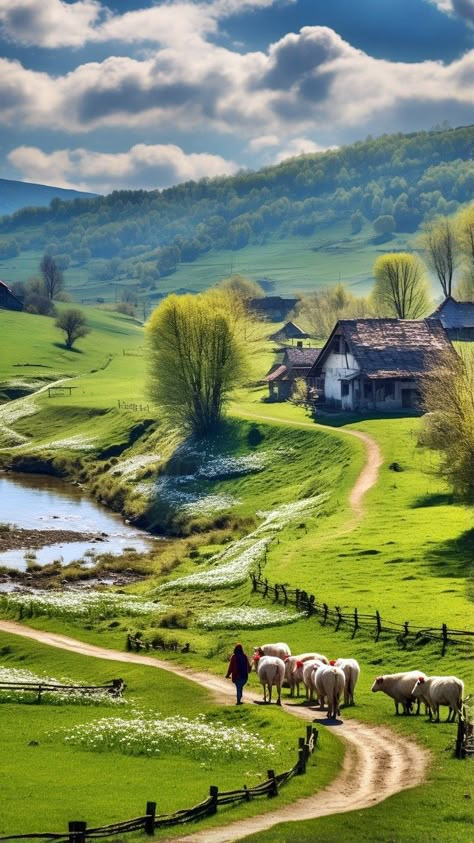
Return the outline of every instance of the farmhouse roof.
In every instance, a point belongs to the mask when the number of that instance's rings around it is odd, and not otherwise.
[[[357,319],[338,321],[309,375],[314,377],[331,351],[333,336],[342,334],[360,368],[362,374],[369,378],[410,378],[422,375],[432,366],[435,358],[439,356],[454,353],[452,345],[441,323],[436,319],[414,320],[386,319]]]
[[[474,302],[461,302],[457,301],[451,297],[447,297],[432,314],[430,318],[438,319],[446,329],[451,329],[474,328]]]
[[[269,374],[268,374],[262,379],[266,382],[272,382],[276,380],[282,379],[284,375],[288,373],[288,369],[285,365],[281,364],[275,368],[272,367],[272,369]]]
[[[270,339],[274,341],[279,342],[291,339],[309,339],[309,334],[304,331],[292,321],[289,321],[279,330],[271,335]]]
[[[279,380],[294,379],[298,377],[307,375],[319,355],[320,349],[312,348],[287,348],[285,352],[282,362],[274,364],[267,375],[262,380],[268,382]]]

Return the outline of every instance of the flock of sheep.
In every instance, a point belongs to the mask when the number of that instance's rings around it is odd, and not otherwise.
[[[360,668],[356,659],[339,659],[330,661],[323,655],[314,652],[292,656],[290,649],[284,642],[259,646],[254,649],[252,666],[256,671],[264,692],[264,702],[271,702],[273,686],[277,692],[277,704],[281,706],[281,689],[284,682],[290,689],[290,696],[299,695],[300,683],[304,684],[307,697],[311,702],[316,694],[321,710],[326,703],[328,719],[333,719],[340,715],[340,704],[342,695],[346,706],[354,704],[354,690],[360,674]],[[397,715],[401,704],[404,715],[410,714],[416,702],[418,713],[422,701],[425,705],[427,713],[439,722],[439,709],[441,705],[449,706],[447,722],[455,719],[456,713],[461,719],[464,688],[463,681],[453,676],[441,676],[427,677],[421,670],[378,676],[371,687],[373,692],[382,691],[394,700]]]

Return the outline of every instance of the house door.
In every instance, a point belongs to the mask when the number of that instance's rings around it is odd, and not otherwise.
[[[418,404],[419,395],[417,390],[412,388],[405,389],[401,389],[401,402],[402,408],[411,409],[416,408]]]

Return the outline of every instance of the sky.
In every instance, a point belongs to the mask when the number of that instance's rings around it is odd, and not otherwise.
[[[259,168],[305,152],[315,152],[386,133],[474,124],[474,0],[156,0],[8,0],[0,0],[0,177],[103,193],[116,189],[163,188],[179,182]]]

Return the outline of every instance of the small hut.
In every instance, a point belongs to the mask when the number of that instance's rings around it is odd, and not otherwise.
[[[433,313],[430,318],[439,320],[443,326],[450,340],[474,341],[474,302],[459,302],[450,296],[445,299]]]
[[[303,348],[298,347],[286,349],[281,363],[276,363],[265,377],[263,381],[269,385],[269,401],[284,401],[291,398],[296,380],[300,378],[305,379],[318,357],[320,349],[312,348]]]
[[[6,283],[0,280],[0,308],[12,310],[19,311],[23,310],[23,304],[13,293]]]
[[[269,336],[269,340],[283,344],[291,343],[291,345],[297,344],[297,346],[301,348],[304,340],[309,340],[309,334],[304,331],[292,321],[288,321],[281,329]]]

